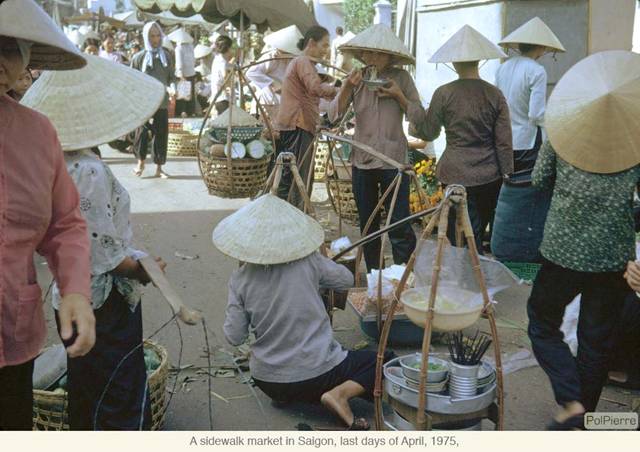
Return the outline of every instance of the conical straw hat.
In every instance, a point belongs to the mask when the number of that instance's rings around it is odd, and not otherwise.
[[[582,60],[572,67],[561,79],[556,86],[551,96],[546,110],[545,125],[551,144],[560,157],[576,167],[588,172],[599,173],[612,173],[622,171],[640,163],[640,77],[640,55],[627,51],[607,51],[594,54]]]
[[[362,55],[363,51],[375,51],[389,54],[393,56],[393,64],[406,65],[415,64],[415,59],[403,42],[399,39],[391,29],[385,25],[381,24],[376,24],[363,31],[339,47],[339,51],[348,52],[356,58],[362,61]]]
[[[32,0],[4,0],[0,5],[0,36],[12,37],[33,42],[29,67],[34,69],[47,70],[65,70],[82,68],[86,63],[84,57],[47,14]]]
[[[209,46],[198,44],[194,49],[194,55],[195,59],[199,59],[204,58],[209,55],[213,52],[213,49]]]
[[[244,262],[266,265],[272,265],[290,262],[301,259],[317,251],[324,241],[324,232],[320,224],[315,220],[287,202],[271,194],[266,194],[253,201],[220,222],[214,230],[212,237],[214,245],[224,254]]]
[[[169,39],[174,42],[179,43],[193,43],[194,41],[193,37],[187,32],[182,28],[179,28],[168,35]]]
[[[547,47],[551,51],[565,52],[565,48],[557,37],[553,32],[539,17],[535,17],[512,32],[501,41],[499,45],[512,48],[517,48],[519,44],[527,44],[543,46]]]
[[[264,43],[272,49],[275,49],[289,53],[289,54],[300,55],[301,51],[297,47],[298,41],[303,38],[303,36],[295,24],[270,34],[264,37]]]
[[[428,61],[432,63],[443,63],[468,62],[486,60],[500,58],[506,58],[507,56],[499,47],[490,41],[478,31],[468,25],[465,25],[457,32],[438,49]]]
[[[63,150],[70,151],[89,148],[109,142],[122,136],[142,125],[156,112],[165,97],[165,88],[159,81],[138,71],[96,56],[86,55],[88,66],[79,70],[60,72],[45,71],[24,96],[21,103],[42,113],[48,117],[56,128]]]

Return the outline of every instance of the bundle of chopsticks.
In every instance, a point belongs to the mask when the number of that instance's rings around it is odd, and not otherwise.
[[[459,331],[449,335],[448,346],[451,359],[454,363],[461,365],[472,366],[479,364],[482,358],[493,341],[485,334],[481,334],[478,330],[473,338],[464,336],[463,332]]]

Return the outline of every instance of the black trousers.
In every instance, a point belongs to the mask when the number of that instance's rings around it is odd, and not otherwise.
[[[138,141],[134,147],[134,152],[138,160],[144,161],[147,156],[150,140],[153,139],[152,154],[154,163],[158,165],[162,165],[166,164],[168,139],[168,110],[164,108],[157,110],[153,117],[153,123],[149,122],[143,126],[142,132]]]
[[[176,103],[175,114],[176,117],[181,117],[182,113],[186,113],[187,117],[191,117],[194,116],[195,110],[195,104],[196,100],[195,91],[195,76],[185,78],[191,83],[191,96],[190,100],[176,99]]]
[[[358,351],[349,351],[347,357],[338,365],[326,373],[312,379],[290,383],[278,383],[266,382],[254,379],[257,386],[268,396],[273,400],[284,403],[295,402],[318,403],[322,395],[326,392],[349,380],[353,381],[361,385],[365,390],[365,394],[361,397],[368,400],[373,399],[373,393],[375,382],[375,375],[377,352],[373,351],[360,350]],[[394,358],[394,353],[388,351],[385,355],[384,363]]]
[[[640,385],[640,300],[633,290],[626,296],[618,323],[615,329],[614,342],[611,365],[611,370],[627,372],[629,381],[633,381],[636,385]]]
[[[608,368],[611,358],[614,333],[628,288],[621,272],[586,273],[567,269],[545,259],[534,283],[527,307],[529,322],[528,332],[536,358],[550,380],[556,401],[561,405],[574,401],[580,401],[588,411],[595,411],[608,372]],[[563,340],[563,334],[560,330],[565,308],[578,294],[582,294],[577,332],[578,346],[577,358],[573,357],[568,346]]]
[[[310,171],[314,163],[312,157],[314,135],[310,132],[300,128],[293,130],[280,132],[280,138],[277,143],[278,147],[277,152],[278,155],[283,152],[290,152],[294,154],[296,158],[296,163],[303,183],[307,184],[307,180]],[[287,166],[283,171],[282,177],[278,191],[278,197],[287,201],[289,193],[293,184],[293,175]],[[299,189],[295,186],[292,193],[291,204],[302,210],[304,206],[304,202]],[[309,196],[310,196],[311,183],[305,187]]]
[[[142,343],[142,326],[141,303],[133,313],[124,298],[114,289],[101,308],[94,311],[96,319],[96,342],[94,347],[86,356],[68,359],[69,425],[72,430],[149,430],[151,425],[151,415],[143,346],[135,348]]]
[[[0,409],[0,431],[5,430],[14,430],[29,431],[33,429],[33,396],[32,381],[33,375],[34,359],[22,364],[13,366],[8,366],[0,368]]]
[[[487,184],[470,187],[465,187],[467,192],[467,203],[469,216],[476,244],[479,254],[483,254],[483,242],[488,224],[493,224],[493,221],[502,183],[501,179]],[[449,218],[448,231],[447,235],[450,242],[456,246],[455,237],[456,213],[452,209]]]
[[[380,195],[384,193],[392,183],[397,174],[395,169],[360,169],[354,166],[352,170],[352,187],[359,215],[360,230],[362,234],[367,223],[379,201]],[[415,233],[409,223],[405,224],[390,231],[389,236],[391,242],[394,264],[404,264],[408,261],[416,246],[416,238]],[[391,224],[410,216],[409,198],[410,182],[408,175],[403,175],[394,211],[392,213]],[[368,270],[380,268],[380,258],[381,240],[377,239],[365,245],[363,249],[366,265]],[[379,213],[374,219],[368,232],[370,234],[379,230],[381,218]],[[384,204],[386,211],[390,212],[391,208],[392,194],[387,197]]]

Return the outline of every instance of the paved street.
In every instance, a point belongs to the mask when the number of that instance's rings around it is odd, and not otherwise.
[[[168,262],[167,275],[188,305],[202,311],[208,328],[208,339],[215,370],[228,363],[233,348],[226,344],[222,333],[228,280],[237,263],[216,250],[211,241],[211,232],[219,221],[248,201],[244,200],[228,200],[209,196],[199,174],[195,158],[170,158],[166,169],[173,177],[168,180],[149,178],[156,168],[149,164],[144,178],[136,178],[132,172],[134,161],[132,157],[103,147],[104,159],[132,195],[132,221],[137,244]],[[300,421],[323,428],[337,426],[333,418],[317,406],[295,405],[283,409],[272,406],[268,398],[256,388],[257,400],[243,380],[248,378],[248,371],[243,376],[233,372],[218,372],[218,376],[212,379],[213,428],[223,430],[249,430],[262,429],[293,430]],[[166,428],[178,430],[209,430],[207,377],[201,369],[207,367],[203,326],[189,327],[172,323],[152,338],[167,348],[172,366],[186,366],[179,376],[167,415]],[[505,378],[505,424],[507,429],[538,430],[544,428],[555,408],[548,381],[538,366],[508,374]],[[525,304],[530,287],[520,286],[498,295],[498,313],[502,346],[507,355],[527,349]],[[171,317],[170,309],[155,288],[148,288],[143,299],[143,311],[146,337],[151,335]],[[376,344],[361,332],[356,315],[348,308],[335,315],[336,336],[346,348],[365,341],[372,350]],[[628,411],[632,396],[629,392],[607,388],[599,409],[606,411]],[[373,405],[359,400],[354,405],[355,413],[373,419]],[[50,330],[49,343],[58,341],[48,299],[46,309]],[[319,204],[319,218],[325,223],[330,209],[325,202]],[[43,287],[48,285],[46,266],[39,263]],[[320,200],[326,197],[320,188],[313,197]],[[488,331],[487,323],[481,320],[480,329]],[[352,239],[358,237],[355,230],[348,228]],[[172,389],[174,380],[170,379],[168,389]],[[408,350],[396,349],[398,355]]]

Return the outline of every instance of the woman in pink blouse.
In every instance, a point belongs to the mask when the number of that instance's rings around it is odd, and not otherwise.
[[[47,332],[41,298],[41,290],[37,283],[33,254],[37,252],[45,257],[61,291],[61,334],[70,357],[85,355],[95,343],[95,322],[90,303],[90,247],[85,223],[80,213],[78,193],[67,172],[63,156],[54,128],[45,117],[19,104],[6,95],[29,63],[31,68],[52,70],[75,69],[85,65],[84,59],[39,6],[32,0],[5,0],[0,3],[0,388],[0,430],[32,430],[32,384],[33,362],[44,344]]]
[[[303,55],[292,60],[287,69],[281,95],[281,103],[276,120],[275,128],[279,131],[278,153],[285,152],[291,152],[295,154],[302,178],[305,182],[312,164],[310,155],[305,156],[311,148],[319,119],[319,103],[322,98],[332,101],[338,90],[333,86],[322,82],[312,59],[322,59],[329,49],[330,45],[328,32],[325,28],[318,26],[313,26],[305,33],[304,38],[298,42],[298,48],[303,51]],[[287,199],[292,183],[292,174],[285,170],[278,192],[278,196],[283,199]],[[292,204],[302,208],[302,198],[296,188],[292,196]]]

